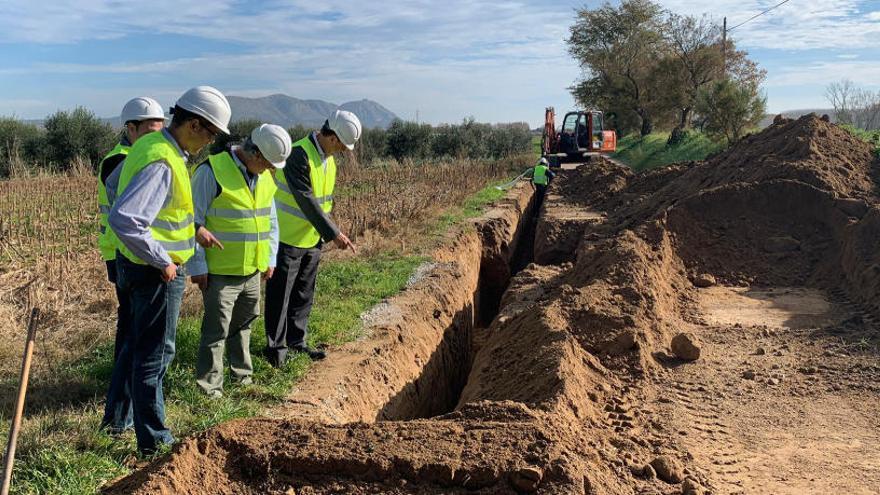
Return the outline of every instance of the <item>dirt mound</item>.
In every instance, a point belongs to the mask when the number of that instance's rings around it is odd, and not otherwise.
[[[438,369],[466,370],[466,379],[451,411],[432,418],[338,424],[297,420],[251,420],[228,423],[181,443],[171,456],[113,485],[106,493],[201,493],[368,494],[510,493],[591,494],[680,493],[671,483],[717,489],[736,476],[711,466],[727,466],[725,459],[698,457],[709,452],[699,444],[684,445],[681,435],[697,435],[711,446],[714,438],[729,439],[718,401],[738,393],[734,379],[676,382],[682,363],[668,351],[673,336],[688,331],[704,342],[699,361],[684,366],[708,366],[728,370],[738,381],[747,372],[767,387],[780,386],[786,373],[767,365],[768,378],[742,366],[743,350],[731,358],[711,348],[739,327],[739,346],[754,345],[740,325],[706,337],[699,290],[691,282],[698,277],[725,285],[801,286],[846,297],[872,311],[880,294],[880,216],[873,179],[879,167],[869,147],[833,125],[812,116],[776,124],[704,162],[682,164],[638,175],[605,160],[562,173],[550,188],[536,229],[535,264],[513,275],[505,294],[497,299],[498,281],[511,275],[496,259],[484,263],[481,282],[494,302],[480,305],[478,288],[472,308],[500,306],[489,326],[435,324],[438,338],[412,337],[425,315],[400,314],[389,337],[401,344],[434,342],[435,351],[412,352],[417,364],[435,370],[409,382],[394,376],[386,393],[360,384],[370,377],[388,377],[377,357],[353,369],[333,410],[343,412],[345,402],[360,404],[357,418],[381,417],[382,396],[416,398],[448,395],[449,380],[437,378]],[[510,234],[494,235],[516,229],[505,226],[482,232],[482,246],[493,252],[513,251]],[[460,286],[473,275],[463,263],[461,275],[439,283],[431,298],[449,291],[448,301],[458,300]],[[457,327],[471,340],[470,349],[451,351],[442,344]],[[396,348],[365,341],[364,354],[387,355]],[[675,477],[656,470],[660,460],[677,468]],[[505,216],[496,213],[477,225],[477,231]],[[695,426],[683,425],[676,417],[693,413]],[[669,416],[659,404],[684,404]],[[705,411],[691,397],[698,396],[714,409]],[[777,343],[771,356],[791,352]],[[357,398],[358,390],[369,390],[370,401]],[[721,399],[705,386],[724,388]],[[330,393],[337,385],[330,381],[322,388]],[[432,308],[433,300],[423,300],[421,309]]]

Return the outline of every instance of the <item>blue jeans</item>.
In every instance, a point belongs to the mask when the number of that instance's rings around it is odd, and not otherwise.
[[[175,353],[175,342],[180,306],[186,282],[185,271],[181,266],[174,281],[166,283],[161,280],[161,271],[152,267],[133,263],[120,254],[117,260],[118,279],[120,287],[130,294],[132,317],[131,332],[127,341],[129,365],[131,369],[131,392],[134,426],[139,451],[146,455],[153,454],[161,444],[173,443],[174,439],[165,423],[165,413],[163,379]],[[124,366],[123,359],[117,359],[117,366]]]
[[[119,286],[115,261],[107,261],[108,280],[114,284],[118,304],[117,317],[117,324],[114,349],[114,366],[107,395],[104,416],[101,423],[101,427],[115,433],[119,433],[133,426],[133,415],[130,391],[131,361],[130,354],[127,344],[132,319],[130,295]],[[122,364],[116,367],[117,362]]]

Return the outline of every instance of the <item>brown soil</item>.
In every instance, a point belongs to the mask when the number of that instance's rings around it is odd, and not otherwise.
[[[871,493],[880,492],[880,387],[876,324],[880,319],[880,253],[880,206],[875,191],[878,166],[868,145],[814,116],[780,122],[704,162],[682,164],[638,175],[605,160],[562,173],[551,187],[536,228],[535,263],[510,278],[510,267],[530,239],[519,218],[529,216],[528,189],[518,188],[498,208],[453,239],[424,277],[381,309],[368,338],[335,351],[274,415],[277,419],[242,420],[222,425],[181,443],[172,454],[110,486],[106,493],[438,494],[443,493],[653,494],[692,493]],[[699,360],[685,363],[671,356],[670,339],[685,331],[701,346]]]

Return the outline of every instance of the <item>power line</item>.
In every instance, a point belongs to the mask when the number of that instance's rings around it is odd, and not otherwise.
[[[790,1],[791,0],[784,0],[778,4],[758,14],[739,24],[731,28],[727,29],[727,33],[767,13],[773,10]]]

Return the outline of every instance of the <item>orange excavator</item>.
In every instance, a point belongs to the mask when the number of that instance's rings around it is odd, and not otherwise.
[[[597,110],[577,111],[568,112],[564,117],[561,131],[557,132],[555,126],[555,112],[553,107],[547,107],[545,113],[545,124],[542,139],[542,153],[548,160],[551,167],[557,167],[566,162],[589,162],[591,157],[605,153],[613,153],[616,149],[616,132],[603,130],[604,118],[603,112]]]

